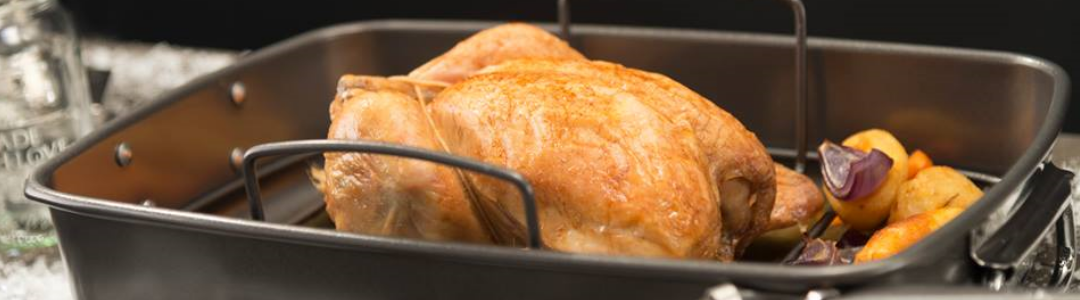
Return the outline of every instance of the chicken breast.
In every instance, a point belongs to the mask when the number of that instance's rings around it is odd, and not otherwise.
[[[510,23],[484,30],[461,42],[444,54],[428,62],[409,73],[408,77],[423,80],[438,81],[451,84],[462,80],[467,77],[488,66],[496,65],[506,61],[525,58],[542,58],[572,60],[586,60],[584,56],[572,48],[565,42],[543,30],[531,25],[520,23]]]
[[[605,80],[556,70],[542,72],[489,72],[471,77],[443,91],[431,104],[429,111],[452,153],[473,158],[518,171],[533,184],[537,197],[543,238],[549,247],[563,251],[650,256],[713,258],[729,253],[721,242],[721,217],[716,185],[705,169],[705,158],[691,127],[670,122],[662,113],[649,106],[647,98],[655,95],[634,93]],[[482,206],[493,212],[493,223],[502,228],[517,228],[506,233],[519,240],[524,240],[522,208],[519,195],[511,186],[483,178],[469,177]]]
[[[732,257],[748,245],[750,240],[766,230],[776,194],[776,183],[774,167],[771,158],[753,133],[746,129],[737,119],[708,100],[670,78],[662,75],[624,67],[617,64],[599,61],[536,59],[523,59],[506,62],[486,69],[480,73],[545,73],[563,77],[568,74],[595,79],[640,97],[640,101],[673,123],[691,129],[699,143],[706,158],[705,168],[717,186],[720,195],[723,218],[725,251],[732,251],[721,256]]]

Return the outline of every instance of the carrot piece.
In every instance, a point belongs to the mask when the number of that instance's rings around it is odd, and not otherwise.
[[[933,162],[926,153],[922,151],[917,149],[909,156],[908,163],[908,170],[907,179],[914,178],[916,174],[921,171],[930,167],[933,166]]]

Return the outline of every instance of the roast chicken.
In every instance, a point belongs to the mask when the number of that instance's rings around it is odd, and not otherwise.
[[[668,77],[607,62],[590,60],[544,30],[517,22],[482,31],[405,76],[383,77],[347,75],[340,80],[337,95],[331,106],[330,139],[381,141],[451,153],[518,171],[533,185],[536,194],[542,237],[546,247],[557,251],[731,261],[752,239],[768,228],[776,199],[778,185],[773,162],[758,139],[734,117],[695,92]],[[330,216],[339,230],[368,234],[521,246],[526,238],[522,203],[518,191],[506,182],[432,163],[408,159],[353,153],[326,153],[323,179],[320,184]],[[793,189],[805,190],[808,181],[788,180]]]

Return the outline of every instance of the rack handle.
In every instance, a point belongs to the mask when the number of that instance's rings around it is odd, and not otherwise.
[[[539,229],[537,209],[533,188],[523,176],[514,171],[463,157],[419,148],[362,140],[295,140],[262,144],[252,147],[244,153],[242,163],[242,174],[252,219],[263,222],[265,218],[261,197],[256,166],[256,160],[268,156],[309,154],[327,152],[355,152],[388,155],[416,159],[433,162],[480,173],[511,182],[520,192],[524,206],[528,238],[526,246],[530,249],[541,249],[543,244]]]

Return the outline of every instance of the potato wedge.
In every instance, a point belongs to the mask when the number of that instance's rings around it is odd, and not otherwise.
[[[853,228],[864,232],[873,230],[883,223],[889,215],[895,200],[896,192],[902,183],[906,180],[908,171],[908,155],[902,144],[889,132],[879,129],[871,129],[854,134],[843,141],[843,145],[866,151],[877,149],[891,158],[893,163],[884,182],[874,193],[862,198],[843,201],[837,199],[826,190],[826,198],[842,220]]]
[[[861,251],[856,254],[855,263],[861,263],[888,258],[906,249],[945,224],[963,212],[963,208],[946,207],[929,211],[895,223],[890,224],[874,233]]]
[[[920,172],[912,179],[902,184],[897,194],[896,203],[890,215],[889,224],[895,223],[924,212],[943,207],[966,208],[983,196],[983,192],[972,181],[962,174],[949,167],[943,166],[933,166]]]

